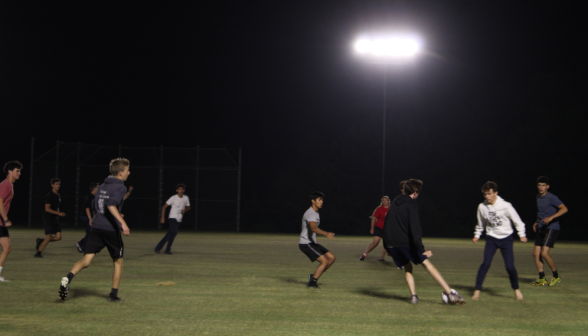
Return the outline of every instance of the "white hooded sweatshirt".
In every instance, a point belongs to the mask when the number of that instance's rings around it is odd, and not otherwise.
[[[479,239],[482,233],[486,228],[486,235],[498,239],[506,238],[514,232],[512,225],[514,223],[520,237],[526,237],[525,230],[525,225],[520,218],[518,214],[511,204],[505,201],[499,195],[494,205],[490,204],[485,201],[479,205],[477,214],[478,222],[475,229],[474,237]]]

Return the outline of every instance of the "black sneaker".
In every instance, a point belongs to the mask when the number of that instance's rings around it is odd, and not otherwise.
[[[160,250],[154,249],[154,251],[156,254],[160,254]]]
[[[78,244],[80,243],[76,243],[75,246],[78,250],[81,254],[82,253],[84,252],[80,245]]]
[[[59,291],[59,295],[61,299],[62,300],[66,300],[67,296],[68,296],[69,286],[69,280],[66,276],[61,279],[61,283]]]
[[[38,252],[39,247],[44,240],[45,239],[37,238],[36,239],[36,249]]]
[[[307,286],[307,288],[317,289],[321,289],[320,288],[317,284],[318,283],[313,282],[309,282]]]
[[[36,258],[43,258],[42,254],[40,253],[42,252],[38,252],[33,256]]]
[[[118,297],[109,296],[108,301],[111,302],[122,302],[122,299]]]

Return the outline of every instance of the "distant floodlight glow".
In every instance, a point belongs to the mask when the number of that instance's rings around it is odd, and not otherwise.
[[[413,38],[391,37],[393,38],[378,38],[370,39],[364,38],[357,40],[354,47],[356,51],[361,54],[368,54],[379,57],[390,57],[394,58],[401,57],[408,57],[413,56],[419,52],[421,47],[419,41]]]

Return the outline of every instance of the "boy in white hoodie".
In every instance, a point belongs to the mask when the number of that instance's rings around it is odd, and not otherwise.
[[[527,242],[525,231],[525,225],[520,218],[513,206],[498,196],[498,188],[496,183],[489,181],[483,185],[482,190],[485,198],[485,202],[481,203],[478,208],[478,223],[475,229],[473,243],[477,243],[484,229],[486,230],[486,242],[484,254],[484,259],[478,271],[475,289],[472,299],[479,300],[481,290],[486,274],[489,269],[496,250],[500,249],[510,280],[512,289],[514,289],[516,300],[522,300],[523,296],[519,288],[518,279],[518,275],[514,265],[514,260],[513,245],[514,239],[512,223],[516,226],[521,242]]]

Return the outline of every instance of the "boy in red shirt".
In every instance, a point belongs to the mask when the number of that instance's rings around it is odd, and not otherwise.
[[[11,246],[8,229],[13,224],[7,216],[14,195],[13,186],[14,182],[19,179],[21,173],[22,165],[19,161],[11,161],[4,165],[4,171],[7,175],[6,179],[0,183],[0,245],[3,249],[0,253],[0,282],[4,282],[6,281],[1,275],[2,270],[8,256],[11,251]]]

